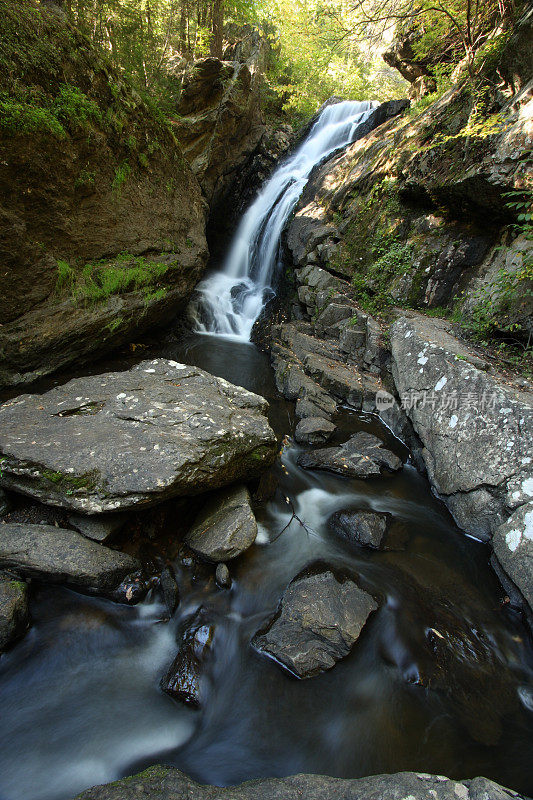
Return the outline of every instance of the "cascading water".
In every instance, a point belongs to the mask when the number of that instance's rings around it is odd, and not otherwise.
[[[325,108],[300,147],[275,170],[241,220],[222,270],[211,275],[198,286],[198,298],[190,310],[198,332],[220,335],[242,341],[249,341],[253,325],[267,300],[272,294],[272,279],[278,260],[280,239],[283,229],[307,182],[313,167],[334,151],[355,141],[359,127],[368,117],[377,104],[370,101],[359,102],[345,101]]]

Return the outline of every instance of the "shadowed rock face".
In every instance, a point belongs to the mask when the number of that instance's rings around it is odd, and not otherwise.
[[[0,654],[24,632],[28,625],[29,616],[26,584],[0,573]]]
[[[400,468],[402,463],[400,459],[390,451],[384,448],[380,438],[365,432],[359,432],[351,437],[347,442],[338,447],[324,448],[302,454],[298,459],[298,464],[307,469],[321,469],[347,476],[364,478],[380,474],[385,470],[396,470]]]
[[[336,662],[348,654],[359,636],[370,614],[379,607],[373,598],[348,577],[337,577],[329,569],[316,574],[304,575],[293,580],[284,594],[277,614],[265,630],[257,632],[252,641],[254,647],[272,658],[298,678],[310,678],[334,666]]]
[[[253,544],[257,535],[257,524],[251,506],[250,494],[244,485],[221,490],[214,495],[195,520],[192,528],[185,538],[187,545],[198,555],[210,561],[221,562],[237,557]]]
[[[89,540],[77,532],[46,525],[6,523],[0,526],[0,568],[8,568],[26,577],[33,577],[50,583],[63,583],[86,592],[106,595],[121,600],[119,587],[126,576],[140,569],[140,563],[132,557],[105,547]],[[124,600],[129,601],[130,597],[124,596]]]
[[[274,460],[277,450],[276,438],[265,416],[268,405],[264,399],[196,368],[161,359],[139,364],[129,371],[75,379],[42,395],[23,395],[0,407],[0,451],[3,458],[1,484],[54,505],[80,510],[92,514],[140,505],[150,505],[172,496],[197,494],[233,482],[239,478],[256,476]]]
[[[0,90],[9,96],[14,84],[23,97],[43,98],[44,106],[59,95],[64,82],[84,94],[94,113],[84,127],[68,118],[55,136],[49,129],[4,131],[0,145],[0,260],[3,266],[0,276],[0,385],[24,384],[73,362],[80,363],[130,340],[154,325],[168,322],[186,302],[206,265],[205,206],[198,182],[171,133],[91,43],[50,6],[33,3],[12,3],[0,21],[0,37],[5,45]],[[86,264],[102,260],[102,269],[125,270],[129,264],[114,257],[126,253],[168,267],[159,281],[151,278],[146,286],[118,290],[96,302],[76,302],[69,286],[58,290],[58,261],[69,264],[75,284]],[[33,53],[31,70],[24,65],[29,53]],[[120,120],[120,134],[109,120]]]
[[[485,778],[457,781],[438,776],[405,772],[391,775],[379,775],[357,779],[344,779],[314,775],[298,775],[285,778],[273,778],[249,781],[237,786],[223,788],[198,784],[175,768],[155,766],[138,775],[107,785],[94,787],[80,794],[76,800],[145,800],[185,800],[277,800],[380,800],[399,800],[410,797],[414,800],[505,800],[522,796]]]

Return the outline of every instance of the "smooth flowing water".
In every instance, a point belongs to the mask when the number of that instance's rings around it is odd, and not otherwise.
[[[252,329],[265,303],[272,295],[272,284],[275,268],[278,263],[280,242],[283,229],[299,198],[314,166],[336,150],[354,141],[357,137],[357,129],[368,117],[377,104],[369,101],[359,102],[346,101],[325,107],[302,144],[274,172],[244,215],[237,229],[222,269],[209,276],[198,287],[198,298],[191,308],[198,332],[217,334],[243,341],[249,341]]]
[[[529,636],[518,615],[502,602],[503,592],[489,564],[488,548],[458,530],[442,503],[434,498],[427,482],[409,462],[407,448],[372,416],[344,409],[337,415],[337,443],[360,429],[373,431],[406,462],[400,472],[365,481],[303,470],[296,465],[301,448],[289,440],[274,471],[279,489],[258,511],[259,536],[253,547],[230,565],[233,582],[230,591],[216,588],[212,568],[198,570],[177,552],[183,523],[170,504],[163,532],[180,587],[182,601],[173,619],[164,623],[165,609],[157,593],[133,609],[59,588],[34,585],[32,608],[33,627],[25,638],[0,659],[0,800],[66,800],[88,786],[126,776],[154,763],[174,764],[201,782],[226,785],[253,778],[307,772],[349,777],[405,770],[432,772],[458,778],[485,775],[526,793],[533,794],[533,652]],[[353,572],[381,602],[350,654],[330,671],[300,682],[250,648],[251,637],[273,614],[288,582],[306,566],[318,561]],[[178,344],[161,345],[143,355],[168,357],[198,366],[265,396],[270,402],[269,420],[280,437],[293,432],[294,406],[277,395],[268,358],[246,340],[271,278],[263,272],[263,256],[250,255],[252,237],[241,232],[235,243],[235,273],[209,279],[203,287],[221,336],[194,335]],[[201,679],[202,708],[193,711],[160,692],[159,681],[176,654],[180,625],[203,604],[217,619],[211,658]],[[401,532],[401,546],[395,551],[370,551],[347,544],[332,533],[327,520],[334,511],[350,508],[391,512]],[[262,225],[256,225],[254,242],[275,262],[264,235],[271,220],[265,199]],[[145,512],[143,534],[148,539],[160,509]],[[285,203],[285,195],[272,191],[269,209]],[[292,518],[288,497],[306,528]],[[242,228],[250,232],[253,219],[244,217]]]

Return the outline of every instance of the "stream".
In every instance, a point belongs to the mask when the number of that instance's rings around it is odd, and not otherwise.
[[[141,605],[129,607],[55,587],[34,585],[31,604],[33,624],[27,636],[0,659],[0,800],[67,800],[88,786],[116,779],[157,763],[173,764],[200,782],[227,786],[248,779],[305,772],[347,777],[408,770],[465,778],[484,775],[525,794],[533,794],[533,646],[519,615],[501,601],[504,595],[490,564],[488,547],[460,531],[445,508],[410,461],[407,449],[376,417],[346,408],[339,410],[334,442],[343,442],[358,429],[376,433],[405,463],[399,472],[363,481],[299,468],[295,461],[304,448],[287,439],[274,471],[279,482],[275,495],[258,512],[259,534],[254,546],[229,565],[233,582],[230,591],[216,588],[211,574],[195,582],[190,579],[190,567],[177,558],[174,565],[182,599],[174,617],[166,622],[161,596],[154,590]],[[381,602],[349,655],[327,672],[307,680],[296,680],[249,646],[252,636],[273,614],[289,580],[314,561],[353,573]],[[157,355],[197,366],[268,398],[270,423],[281,438],[294,432],[294,405],[278,395],[268,357],[246,340],[267,293],[270,279],[263,274],[261,286],[241,270],[227,290],[224,314],[202,316],[201,331],[158,348]],[[203,604],[212,610],[217,621],[211,659],[203,676],[201,709],[193,710],[163,694],[158,683],[174,657],[181,623]],[[369,509],[393,513],[401,542],[396,550],[373,551],[348,545],[331,531],[326,520],[339,509]],[[227,269],[202,289],[210,303]],[[292,519],[288,497],[303,525]],[[173,538],[171,519],[166,534]]]

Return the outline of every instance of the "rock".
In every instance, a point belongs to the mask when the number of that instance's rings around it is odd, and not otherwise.
[[[168,800],[172,798],[190,798],[196,800],[302,800],[399,800],[404,797],[414,800],[498,800],[521,799],[519,794],[485,778],[480,777],[461,781],[451,780],[445,777],[420,773],[406,772],[353,779],[344,779],[327,776],[301,774],[289,777],[260,779],[225,788],[199,784],[174,767],[153,766],[138,775],[122,779],[106,785],[93,787],[78,795],[77,800],[137,800],[141,797],[145,800]]]
[[[507,521],[498,527],[493,537],[492,544],[495,555],[499,563],[514,584],[519,590],[529,606],[529,613],[533,613],[533,502],[529,502],[516,510]]]
[[[74,531],[46,525],[6,523],[0,525],[0,569],[10,569],[28,578],[36,578],[45,582],[64,584],[84,592],[112,597],[128,574],[136,572],[140,566],[139,562],[130,556],[107,548],[88,539]],[[125,597],[125,601],[129,602],[129,598]]]
[[[359,636],[370,614],[378,607],[374,599],[351,579],[345,576],[338,576],[328,569],[314,574],[305,574],[294,579],[286,589],[277,612],[266,628],[257,632],[252,641],[254,648],[272,658],[289,672],[299,678],[310,678],[334,666],[336,662],[348,654]]]
[[[380,474],[385,470],[398,470],[402,464],[401,460],[389,450],[385,449],[380,439],[373,435],[366,432],[359,432],[354,435],[345,443],[338,447],[324,448],[301,454],[298,459],[298,464],[307,469],[321,469],[351,477],[364,478]]]
[[[487,540],[508,515],[508,510],[533,499],[533,397],[488,374],[477,356],[456,337],[451,323],[414,314],[396,321],[391,330],[394,379],[403,404],[424,447],[423,454],[431,484],[447,503],[459,524],[471,534]]]
[[[185,541],[189,548],[201,557],[214,562],[222,562],[239,556],[253,544],[257,535],[257,524],[251,506],[250,494],[245,486],[240,485],[223,489],[213,495],[196,518],[191,529],[185,537]]]
[[[296,442],[313,445],[326,443],[333,435],[337,428],[335,424],[319,417],[309,417],[301,420],[296,427],[295,434]]]
[[[232,582],[231,576],[227,565],[223,563],[218,563],[216,570],[216,582],[219,587],[227,589],[231,588]]]
[[[267,405],[265,399],[196,368],[161,359],[138,364],[128,371],[74,379],[41,395],[23,395],[0,406],[0,451],[3,460],[0,484],[51,504],[93,514],[144,505],[152,505],[170,497],[195,494],[230,483],[241,477],[252,478],[273,462],[277,452],[277,442],[265,416]]]
[[[349,365],[341,361],[309,353],[305,360],[305,369],[314,380],[325,390],[339,400],[346,403],[354,408],[369,410],[374,407],[376,393],[382,388],[381,382],[372,375],[365,374],[355,365]]]
[[[161,689],[172,697],[194,707],[199,707],[201,700],[201,678],[204,666],[209,656],[214,636],[215,628],[208,610],[202,607],[188,620],[182,633],[180,641],[180,648],[166,675],[161,682]]]
[[[0,516],[3,516],[10,512],[11,504],[7,495],[1,488],[0,490]]]
[[[392,515],[388,514],[369,511],[337,511],[328,520],[329,527],[336,533],[350,542],[376,549],[390,549],[384,543]]]
[[[116,514],[101,514],[92,517],[78,514],[73,514],[68,517],[68,523],[76,530],[88,538],[103,544],[109,541],[123,529],[130,517],[128,513],[120,513]]]
[[[185,303],[204,271],[208,255],[205,234],[206,210],[199,185],[172,133],[110,63],[103,52],[67,21],[39,3],[35,8],[20,6],[17,10],[17,41],[9,41],[9,14],[0,23],[0,38],[5,44],[0,93],[14,103],[13,86],[29,97],[39,97],[43,108],[52,106],[61,93],[60,75],[68,76],[68,83],[96,113],[90,115],[90,136],[82,134],[78,125],[63,118],[57,136],[45,125],[39,137],[39,156],[35,158],[35,136],[14,124],[10,133],[4,125],[0,150],[0,262],[4,265],[0,277],[0,385],[10,386],[34,380],[70,363],[79,364],[131,340],[155,325],[169,322]],[[115,290],[93,302],[73,293],[84,285],[83,270],[104,258],[106,271],[115,271]],[[34,48],[37,24],[43,55],[37,70],[24,70],[19,53]],[[125,287],[119,272],[137,269],[137,277]],[[119,134],[108,121],[121,119]],[[139,285],[138,277],[144,273],[145,282]]]
[[[0,573],[0,653],[4,652],[9,646],[25,632],[29,622],[29,615],[26,583],[12,578],[5,574]]]
[[[180,602],[180,594],[178,585],[172,568],[168,566],[162,570],[160,577],[160,587],[167,610],[170,618],[173,616]]]

